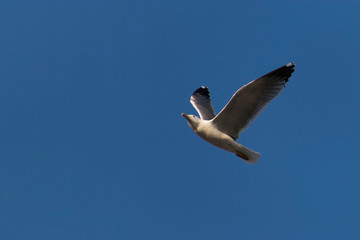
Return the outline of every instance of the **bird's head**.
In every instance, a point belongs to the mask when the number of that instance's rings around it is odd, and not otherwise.
[[[196,133],[197,133],[197,129],[200,122],[200,120],[197,116],[193,115],[188,115],[184,113],[182,113],[182,116],[184,116],[188,123],[188,124],[192,130]]]

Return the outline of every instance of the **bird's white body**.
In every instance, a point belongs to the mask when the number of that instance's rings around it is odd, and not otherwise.
[[[280,94],[294,70],[295,64],[289,63],[247,84],[238,90],[223,109],[216,115],[210,99],[208,88],[203,86],[196,90],[191,97],[190,101],[201,117],[199,118],[193,115],[182,114],[186,119],[190,127],[195,133],[208,142],[213,145],[229,152],[235,153],[239,157],[243,159],[248,163],[256,163],[262,154],[251,150],[236,142],[236,140],[241,132],[245,130],[250,123],[266,106],[270,101]]]
[[[191,115],[187,116],[187,117],[192,118],[198,123],[196,127],[189,123],[190,128],[199,136],[206,141],[213,145],[222,149],[226,151],[231,152],[244,159],[249,163],[256,163],[262,154],[251,150],[245,147],[237,142],[228,135],[218,130],[211,120],[203,120],[199,119],[195,116]]]
[[[196,133],[202,138],[208,142],[215,146],[220,147],[225,150],[231,152],[236,148],[235,141],[229,136],[225,134],[220,131],[215,127],[213,125],[211,121],[203,120],[205,121],[200,121],[200,122],[197,129],[195,133]]]
[[[211,144],[222,149],[235,154],[240,157],[244,158],[249,163],[256,163],[262,154],[253,151],[245,147],[237,142],[228,135],[218,130],[211,121],[201,121],[197,130],[197,134],[202,138]]]

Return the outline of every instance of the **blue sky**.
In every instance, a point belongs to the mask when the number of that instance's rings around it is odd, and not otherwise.
[[[359,126],[359,87],[358,70],[360,50],[360,4],[355,2],[289,1],[137,1],[83,1],[1,0],[0,115],[0,239],[132,239],[359,239],[360,195],[358,187],[360,179]],[[296,61],[296,70],[286,88],[239,138],[241,144],[263,154],[257,165],[248,165],[234,155],[209,145],[191,131],[181,113],[196,114],[189,101],[191,93],[201,85],[209,86],[215,110],[219,112],[237,89],[252,80],[291,61]]]

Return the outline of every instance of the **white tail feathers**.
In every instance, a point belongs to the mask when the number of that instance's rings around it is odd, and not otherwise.
[[[238,157],[242,158],[245,162],[252,164],[256,163],[261,156],[261,154],[245,147],[239,144],[239,151],[236,153],[235,153]]]

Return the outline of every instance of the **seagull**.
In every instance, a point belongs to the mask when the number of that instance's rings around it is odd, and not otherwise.
[[[226,151],[234,153],[248,163],[256,163],[260,157],[261,154],[243,146],[236,141],[240,135],[267,105],[270,101],[280,94],[294,71],[295,64],[291,62],[249,83],[238,89],[223,109],[216,115],[212,105],[208,88],[206,86],[202,86],[195,91],[192,95],[190,101],[200,116],[200,119],[196,116],[182,113],[191,129],[202,138],[209,143]]]

